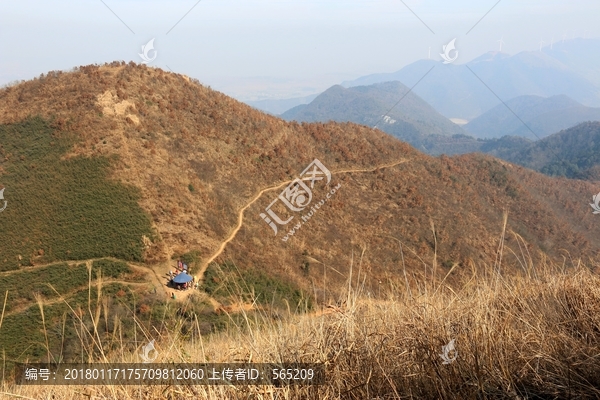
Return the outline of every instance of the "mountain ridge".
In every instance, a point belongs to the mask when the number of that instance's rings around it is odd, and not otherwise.
[[[506,135],[525,137],[532,140],[539,139],[589,120],[600,120],[600,108],[593,108],[584,106],[565,95],[559,95],[546,98],[538,96],[519,96],[495,107],[465,125],[464,129],[478,138],[498,138]]]
[[[409,88],[397,81],[393,81],[364,86],[345,88],[340,85],[334,85],[325,91],[309,104],[297,106],[281,115],[285,119],[306,122],[347,121],[369,126],[375,126],[393,136],[406,141],[418,148],[424,146],[429,147],[429,142],[433,141],[433,137],[446,137],[466,134],[463,129],[438,113],[433,108],[411,92]]]
[[[434,278],[449,285],[496,268],[502,242],[502,272],[516,272],[545,261],[561,263],[566,251],[575,259],[589,260],[600,256],[599,227],[588,202],[597,190],[597,182],[554,178],[483,154],[431,157],[378,129],[351,123],[290,123],[253,109],[186,76],[132,63],[115,62],[107,65],[79,67],[68,73],[55,72],[0,90],[0,180],[8,206],[0,215],[3,244],[0,260],[0,293],[7,294],[7,310],[0,337],[0,349],[10,361],[43,360],[49,350],[66,360],[77,360],[88,354],[78,346],[77,331],[83,314],[109,343],[115,329],[122,329],[124,340],[133,343],[139,324],[164,332],[166,323],[208,335],[256,316],[262,321],[285,313],[306,310],[347,297],[348,284],[359,286],[368,296],[377,297],[382,283],[400,289],[410,274],[417,285]],[[186,263],[198,277],[199,290],[183,291],[163,285],[178,259]],[[122,322],[100,317],[107,309]],[[140,349],[132,344],[128,347],[134,355]],[[261,314],[233,313],[237,309]]]
[[[379,130],[350,123],[300,123],[282,121],[207,88],[188,77],[133,64],[115,63],[102,66],[86,66],[69,73],[52,72],[39,78],[0,90],[0,123],[8,127],[34,115],[50,120],[56,137],[70,135],[77,139],[60,160],[110,159],[110,179],[137,188],[140,198],[138,203],[151,221],[155,235],[145,243],[144,263],[163,263],[175,255],[197,250],[201,262],[206,262],[236,228],[240,211],[261,189],[297,178],[316,159],[332,173],[329,185],[316,184],[313,193],[316,202],[339,183],[340,189],[303,227],[283,242],[282,235],[293,228],[282,224],[276,234],[261,216],[278,197],[276,193],[264,194],[244,211],[243,225],[210,266],[233,262],[243,270],[253,268],[273,276],[285,277],[306,290],[318,284],[326,263],[342,275],[328,276],[326,286],[316,288],[317,299],[325,300],[342,287],[349,272],[349,249],[369,248],[363,261],[370,274],[366,286],[373,289],[398,266],[397,242],[386,237],[401,238],[407,249],[416,252],[405,255],[406,269],[421,268],[420,258],[438,256],[445,262],[476,267],[493,262],[504,209],[509,210],[509,227],[530,240],[532,254],[557,255],[553,243],[561,243],[574,254],[592,255],[600,251],[594,239],[600,232],[590,218],[586,198],[594,189],[591,182],[558,180],[482,155],[432,158]],[[8,168],[21,159],[5,153],[0,178],[6,180]],[[303,268],[308,256],[325,264],[312,263],[309,273]],[[48,240],[42,238],[36,248],[48,252]],[[402,159],[409,161],[391,168],[377,168]],[[555,215],[553,211],[568,204],[568,214]],[[282,202],[277,205],[276,215],[288,212]],[[431,222],[435,225],[437,245],[432,242]],[[334,174],[346,169],[374,171]],[[26,165],[41,165],[39,160],[30,157]],[[518,266],[518,260],[508,257],[506,264]],[[307,215],[291,213],[297,222]],[[42,209],[34,218],[42,218],[48,210]],[[23,268],[10,259],[11,268]],[[439,199],[445,199],[446,206],[440,206]]]
[[[571,178],[594,180],[600,180],[600,120],[591,122],[584,122],[546,137],[541,140],[521,145],[517,145],[511,150],[503,152],[502,158],[549,175],[564,176]]]
[[[564,94],[589,107],[600,107],[600,84],[585,77],[593,76],[594,66],[583,67],[572,61],[565,64],[553,56],[554,53],[545,48],[542,52],[536,51],[525,51],[509,57],[504,53],[488,52],[465,64],[451,64],[445,65],[433,60],[420,60],[410,64],[393,73],[373,74],[341,83],[346,87],[396,80],[412,88],[414,92],[446,117],[471,120],[499,104],[497,96],[505,101],[523,95],[535,95],[545,97]],[[568,50],[581,47],[579,40],[564,43],[562,60],[567,61]],[[589,39],[584,41],[594,46],[600,46],[600,40]],[[582,61],[582,56],[578,53],[576,59]],[[422,78],[418,85],[414,86]]]

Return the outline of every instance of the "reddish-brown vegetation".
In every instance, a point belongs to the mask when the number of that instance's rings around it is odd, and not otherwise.
[[[69,73],[54,72],[0,91],[0,123],[16,122],[30,115],[41,115],[52,120],[58,132],[76,133],[79,139],[71,155],[118,155],[112,178],[137,186],[142,192],[141,206],[151,215],[159,238],[147,248],[146,257],[149,262],[165,260],[175,253],[198,249],[207,260],[237,224],[238,212],[259,190],[294,178],[316,157],[333,172],[332,184],[342,183],[341,189],[301,230],[284,243],[258,215],[280,192],[267,192],[245,212],[242,227],[217,261],[232,260],[241,268],[252,267],[291,278],[325,298],[332,294],[327,291],[346,279],[351,260],[361,256],[369,277],[367,287],[374,291],[379,281],[399,278],[404,263],[408,270],[423,269],[423,260],[436,260],[430,273],[440,273],[457,263],[461,269],[494,267],[505,211],[508,216],[505,268],[526,268],[525,256],[531,254],[535,261],[543,257],[591,258],[598,256],[600,228],[587,203],[598,188],[591,182],[551,178],[483,155],[432,158],[381,132],[354,124],[327,123],[299,124],[268,116],[184,76],[140,65],[115,62],[109,65],[80,67]],[[403,159],[408,162],[373,172],[335,172],[373,168]],[[316,189],[315,198],[324,197],[325,189]],[[309,256],[309,274],[302,268]]]

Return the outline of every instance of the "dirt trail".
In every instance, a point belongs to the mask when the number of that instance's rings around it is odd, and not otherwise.
[[[86,263],[102,259],[117,260],[109,257],[99,257],[101,258],[96,258],[84,260],[55,261],[50,263],[31,266],[22,266],[21,268],[12,270],[4,271],[0,271],[0,276],[7,276],[18,273],[22,273],[26,272],[35,271],[42,268],[58,264],[65,263],[71,267],[81,264],[88,264]],[[121,259],[117,261],[122,261]]]
[[[112,279],[104,279],[102,283],[121,283],[131,285],[145,285],[152,284],[155,288],[162,287],[166,290],[164,290],[165,297],[168,296],[165,285],[161,281],[155,270],[151,266],[125,261],[110,257],[103,257],[99,258],[96,258],[84,260],[80,260],[58,261],[50,263],[21,268],[20,269],[0,272],[0,277],[7,276],[17,273],[34,272],[37,270],[53,265],[64,263],[68,264],[70,267],[81,264],[85,264],[89,267],[95,261],[104,259],[107,260],[124,262],[131,268],[133,272],[143,270],[150,278],[150,282],[134,282]],[[79,291],[82,288],[76,288],[75,292]]]
[[[164,271],[168,271],[170,269],[169,265],[170,265],[169,261],[166,262],[155,265],[150,266],[142,264],[134,263],[129,263],[130,267],[133,267],[143,269],[149,271],[151,276],[153,277],[153,283],[157,285],[158,287],[162,287],[164,291],[165,296],[168,297],[169,295],[166,284],[162,282],[167,281],[167,275],[161,279],[161,277],[157,271],[157,269]]]
[[[82,264],[85,264],[89,266],[89,263],[93,263],[95,261],[104,260],[108,260],[118,262],[125,262],[128,266],[136,268],[151,269],[149,266],[112,257],[99,257],[90,259],[80,260],[55,261],[45,264],[40,264],[32,266],[24,266],[18,269],[11,270],[7,271],[1,271],[0,276],[7,276],[18,273],[31,272],[43,268],[54,265],[61,264],[66,264],[71,267]]]
[[[227,244],[233,240],[243,225],[243,215],[245,211],[261,197],[263,193],[280,188],[292,182],[294,180],[289,180],[263,189],[257,194],[243,207],[242,207],[238,213],[238,221],[236,226],[225,240],[221,244],[218,248],[208,260],[204,262],[197,274],[199,278],[200,283],[202,283],[204,275],[210,263],[216,259],[224,250]],[[392,163],[386,164],[371,168],[363,169],[343,169],[345,170],[331,171],[332,175],[344,173],[350,173],[373,172],[382,169],[389,168],[408,162],[408,159],[403,159]]]
[[[66,293],[60,294],[60,295],[50,299],[43,299],[42,303],[43,307],[66,301],[67,298],[84,290],[88,289],[88,284],[85,284]],[[22,304],[9,311],[5,312],[4,317],[10,316],[15,314],[20,313],[32,307],[38,307],[37,302],[30,302],[28,303]],[[136,286],[141,286],[143,285],[148,286],[148,282],[131,282],[122,280],[114,279],[103,280],[102,281],[102,287],[105,287],[107,285],[117,283],[125,285]],[[97,287],[97,281],[91,281],[94,283],[91,287]]]
[[[294,180],[287,180],[261,190],[245,205],[238,212],[237,223],[229,235],[220,245],[210,258],[204,261],[197,274],[200,283],[202,283],[205,271],[208,267],[216,258],[222,254],[228,243],[233,240],[243,225],[244,212],[258,200],[264,193],[281,188]],[[126,262],[133,269],[142,269],[150,273],[151,279],[157,287],[162,287],[164,291],[165,297],[170,297],[169,289],[163,282],[166,278],[162,279],[156,269],[168,271],[170,269],[169,262],[162,263],[154,266],[150,266],[132,262]],[[390,163],[370,168],[360,169],[347,169],[332,171],[332,175],[346,173],[354,173],[373,172],[382,169],[390,168],[411,161],[407,159],[403,159]],[[32,271],[55,264],[60,263],[60,261],[50,263],[22,268],[15,270],[0,272],[0,276],[4,276],[19,272]],[[84,263],[90,263],[97,260],[106,259],[116,261],[124,261],[109,257],[102,257],[86,260],[77,260],[63,261],[70,265],[74,265]],[[188,290],[186,291],[175,291],[178,300],[181,301],[185,299],[196,290]],[[221,304],[209,296],[209,300],[213,306],[217,309],[221,308]],[[58,299],[45,302],[45,304],[50,304],[61,300]],[[123,281],[122,283],[133,284],[148,284],[142,283],[127,282]],[[120,281],[103,281],[107,283],[118,282]],[[13,310],[6,315],[8,315],[14,312]]]

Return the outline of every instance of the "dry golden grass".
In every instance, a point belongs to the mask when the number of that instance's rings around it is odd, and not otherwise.
[[[175,328],[156,340],[160,354],[156,362],[221,362],[247,360],[255,362],[318,362],[326,365],[326,385],[279,388],[271,387],[170,387],[148,386],[93,387],[55,386],[16,386],[6,382],[0,389],[4,398],[67,399],[93,398],[238,399],[308,399],[436,398],[453,399],[598,398],[600,394],[600,363],[598,359],[600,338],[600,278],[588,268],[578,264],[569,267],[546,265],[508,276],[502,275],[496,270],[483,275],[476,272],[461,274],[460,283],[449,286],[439,280],[413,275],[406,277],[410,290],[403,284],[387,283],[384,298],[375,299],[364,292],[361,282],[365,276],[358,270],[340,302],[328,312],[303,315],[290,315],[275,322],[265,314],[260,316],[262,323],[256,324],[246,315],[244,326],[207,337],[196,335],[193,341],[184,338]],[[451,339],[456,339],[457,360],[445,366],[439,355]],[[110,361],[132,362],[135,355],[106,355]]]

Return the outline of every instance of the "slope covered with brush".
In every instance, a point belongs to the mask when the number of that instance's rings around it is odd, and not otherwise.
[[[143,246],[142,259],[152,264],[191,250],[199,251],[201,265],[213,258],[216,263],[232,262],[242,271],[259,271],[273,277],[283,277],[325,299],[348,277],[353,260],[360,256],[372,291],[380,280],[398,278],[399,268],[422,268],[424,259],[436,260],[436,273],[455,264],[465,268],[493,265],[505,211],[508,215],[508,244],[517,255],[523,239],[532,257],[559,256],[564,249],[574,256],[591,257],[598,253],[600,229],[589,209],[588,198],[598,189],[590,182],[558,180],[487,157],[474,155],[434,158],[421,154],[408,145],[380,131],[350,123],[322,123],[300,124],[268,116],[186,77],[134,64],[114,63],[110,65],[81,67],[70,73],[53,73],[0,90],[0,124],[19,124],[36,115],[54,130],[52,135],[69,137],[72,143],[60,157],[60,162],[105,163],[105,179],[120,187],[135,188],[135,196],[110,198],[134,213],[138,204],[151,221],[152,235],[143,227],[132,233]],[[301,218],[310,210],[291,214],[295,219],[275,233],[261,216],[290,181],[297,177],[316,158],[332,173],[328,186],[318,181],[313,190],[313,206],[337,187],[335,194],[306,221]],[[14,234],[14,248],[27,258],[33,250],[56,254],[50,236],[26,234],[24,238]],[[119,225],[104,219],[106,210],[75,215],[89,219],[81,222],[83,228]],[[1,181],[43,187],[29,175],[16,178],[16,171],[3,167]],[[33,211],[21,207],[16,222],[24,225]],[[508,252],[505,264],[519,267],[517,257]],[[7,259],[5,268],[18,268],[17,259]],[[74,258],[73,251],[90,252],[73,248],[72,253],[54,257]],[[40,160],[35,168],[48,168],[48,161]],[[45,193],[32,190],[31,196],[42,198]],[[88,189],[103,199],[97,186]],[[97,231],[108,238],[111,230]],[[34,215],[40,224],[46,215]],[[302,226],[290,234],[300,220]],[[35,246],[26,244],[35,237]],[[5,194],[10,203],[8,184]]]
[[[509,161],[534,169],[551,176],[565,176],[571,178],[598,180],[600,176],[600,122],[585,122],[547,137],[539,141],[515,146],[512,151],[503,151],[499,156]]]

